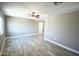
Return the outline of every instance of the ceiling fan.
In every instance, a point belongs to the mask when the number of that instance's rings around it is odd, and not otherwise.
[[[29,13],[30,17],[35,18],[40,18],[40,15],[39,14],[35,14],[35,12],[32,12],[30,15]]]

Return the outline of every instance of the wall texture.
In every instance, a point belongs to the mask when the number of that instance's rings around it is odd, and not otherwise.
[[[59,15],[57,16],[48,17],[50,18],[45,22],[45,36],[44,34],[45,38],[46,38],[50,40],[54,41],[58,43],[68,47],[72,49],[74,49],[78,51],[79,51],[79,45],[78,47],[79,43],[79,11],[75,12]]]
[[[6,36],[11,37],[11,36],[24,35],[29,34],[38,33],[38,22],[36,21],[31,20],[27,19],[23,19],[19,18],[6,16],[5,19],[6,24],[5,25],[5,31],[6,29],[5,33],[6,31]]]

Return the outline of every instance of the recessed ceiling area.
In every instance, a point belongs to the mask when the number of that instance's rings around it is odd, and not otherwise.
[[[55,6],[53,2],[0,2],[0,8],[3,12],[5,15],[17,17],[27,18],[29,13],[36,12],[36,13],[41,15],[41,18],[44,17],[58,15],[64,13],[75,11],[78,11],[79,9],[79,2],[64,2],[56,6],[56,4]]]

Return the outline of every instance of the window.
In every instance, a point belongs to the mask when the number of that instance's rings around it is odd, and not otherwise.
[[[3,23],[1,16],[0,18],[0,35],[4,34],[3,33],[3,25],[2,27]]]

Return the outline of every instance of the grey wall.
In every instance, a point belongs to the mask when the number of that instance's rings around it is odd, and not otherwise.
[[[36,21],[31,20],[27,19],[23,19],[19,18],[6,16],[5,19],[6,25],[5,23],[6,32],[6,36],[10,37],[11,36],[24,35],[29,34],[38,33],[38,22]]]
[[[0,52],[2,47],[2,46],[5,39],[5,34],[4,23],[4,16],[2,12],[0,10],[0,17],[2,17],[3,21],[2,25],[3,27],[3,32],[1,36],[0,34]]]
[[[56,42],[63,45],[76,50],[79,51],[79,45],[78,47],[79,43],[79,11],[75,12],[59,15],[57,16],[48,17],[50,18],[45,22],[45,38],[47,38],[48,39]],[[56,40],[55,41],[55,39],[56,39]]]

